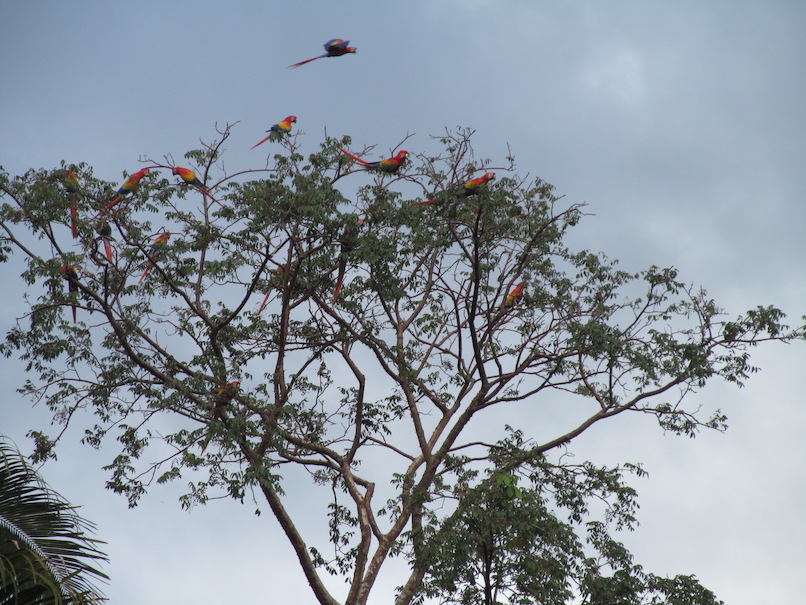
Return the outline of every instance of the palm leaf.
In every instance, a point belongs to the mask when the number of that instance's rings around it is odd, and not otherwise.
[[[0,439],[0,605],[83,605],[106,600],[92,582],[99,579],[107,580],[108,576],[93,565],[108,558],[96,547],[101,541],[88,537],[88,532],[94,532],[94,525],[83,519],[75,512],[76,508],[47,486],[38,475],[25,461],[21,453],[9,444]]]

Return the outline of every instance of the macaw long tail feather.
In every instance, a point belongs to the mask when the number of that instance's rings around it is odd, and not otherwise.
[[[338,273],[332,301],[335,304],[339,297],[343,284],[345,274],[346,270],[346,260],[342,258],[339,262]]]
[[[220,206],[222,208],[224,208],[224,205],[219,201],[211,194],[209,192],[207,189],[199,188],[199,191],[204,195]]]
[[[290,65],[288,68],[295,68],[315,60],[324,57],[329,56],[326,54],[319,56]]]
[[[267,303],[269,296],[271,292],[267,292],[257,312],[257,315],[259,315],[265,307]]]
[[[436,202],[435,198],[430,200],[428,200],[417,202],[412,203],[412,205],[430,205]]]
[[[250,148],[250,150],[254,149],[255,148],[271,138],[274,133],[272,133],[270,134],[259,142]]]
[[[109,262],[113,264],[113,250],[111,244],[108,240],[104,239],[103,238],[103,243],[106,257]]]
[[[142,283],[148,274],[150,270],[152,265],[150,263],[149,265],[145,270],[142,275],[139,281],[138,280],[138,285]]]
[[[92,217],[91,221],[94,221],[103,214],[104,214],[108,211],[120,201],[123,197],[118,197],[113,200],[93,217]]]
[[[341,152],[351,158],[355,161],[365,166],[369,165],[369,162],[366,161],[360,158],[341,148],[339,148]]]

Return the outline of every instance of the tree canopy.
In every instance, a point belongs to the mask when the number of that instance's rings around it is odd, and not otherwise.
[[[754,370],[747,351],[759,342],[803,340],[804,327],[789,328],[776,307],[758,307],[731,318],[704,292],[683,282],[674,268],[621,269],[602,253],[567,248],[564,236],[584,217],[584,205],[565,202],[545,181],[517,176],[513,157],[500,166],[475,156],[469,130],[448,131],[432,141],[433,152],[411,153],[401,170],[355,163],[353,156],[375,158],[375,149],[350,150],[351,138],[325,138],[317,151],[303,156],[297,135],[282,136],[262,168],[228,172],[222,156],[232,128],[226,125],[213,142],[185,154],[198,181],[187,179],[171,157],[142,160],[146,170],[128,190],[98,179],[84,163],[0,177],[3,260],[24,257],[29,311],[7,334],[1,352],[27,361],[26,395],[47,404],[64,427],[83,409],[95,415],[82,437],[91,446],[116,440],[120,452],[109,462],[107,486],[136,506],[152,484],[183,480],[189,485],[181,503],[189,507],[225,493],[238,501],[254,494],[262,498],[286,534],[319,604],[365,604],[383,563],[391,556],[406,556],[412,566],[396,597],[399,605],[431,597],[446,603],[717,603],[691,575],[665,579],[643,571],[609,532],[634,525],[635,494],[626,477],[643,472],[638,465],[571,464],[562,456],[573,439],[600,422],[625,413],[649,413],[665,431],[694,436],[701,428],[724,429],[726,417],[720,410],[701,410],[692,395],[714,377],[741,384]],[[545,406],[559,404],[575,410],[575,424],[548,438],[518,424],[518,410],[538,419]],[[288,488],[311,490],[321,509],[322,533],[310,530],[311,515],[287,507]],[[33,430],[38,460],[51,456],[59,438]],[[322,577],[330,573],[348,580],[344,596],[333,596]]]

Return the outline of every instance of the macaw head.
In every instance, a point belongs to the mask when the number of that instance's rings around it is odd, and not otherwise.
[[[486,183],[496,178],[495,173],[488,172],[483,175],[480,180],[482,183]]]
[[[68,170],[64,170],[62,174],[62,181],[67,191],[73,193],[78,191],[79,184],[78,177],[76,173]]]
[[[77,279],[77,273],[74,265],[66,265],[60,267],[60,271],[63,277],[68,280],[73,279]]]
[[[187,168],[181,167],[175,167],[171,170],[174,175],[178,175],[184,178],[187,177],[191,179],[195,178],[195,173],[191,170]]]
[[[232,381],[224,385],[219,389],[218,394],[227,396],[230,398],[234,396],[234,392],[239,388],[240,381]]]
[[[287,116],[283,122],[294,123],[297,121],[297,117],[292,115],[291,116]]]
[[[100,235],[104,237],[111,237],[112,233],[111,227],[107,221],[101,221],[96,227],[96,232]]]
[[[138,181],[145,176],[150,172],[150,168],[144,168],[131,175],[130,180],[134,181]]]
[[[410,155],[409,152],[405,150],[402,150],[396,154],[395,159],[401,162],[407,159],[408,156]]]

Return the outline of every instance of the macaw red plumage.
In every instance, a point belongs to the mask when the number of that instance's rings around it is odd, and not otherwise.
[[[495,178],[495,173],[488,172],[480,177],[468,181],[460,188],[454,191],[454,195],[457,197],[469,197],[477,194],[484,185]],[[435,203],[437,199],[432,199],[419,202],[414,202],[413,205],[429,205]]]
[[[225,411],[226,407],[234,397],[240,385],[240,381],[233,381],[219,387],[212,401],[212,411],[210,423],[208,425],[207,435],[202,443],[201,452],[204,453],[211,438],[212,425],[215,420],[220,421],[226,425],[226,415]]]
[[[374,162],[368,162],[339,147],[341,152],[361,164],[364,170],[374,170],[393,174],[397,172],[409,156],[409,152],[402,150],[397,153],[394,157]]]
[[[64,174],[63,183],[68,195],[68,200],[70,208],[71,222],[71,229],[72,235],[75,239],[77,236],[77,209],[75,195],[79,190],[79,183],[77,175],[73,172],[68,170],[64,170]]]
[[[66,265],[59,268],[63,278],[68,282],[68,291],[71,295],[78,290],[77,284],[78,280],[78,275],[74,265]],[[72,315],[74,324],[77,323],[77,311],[75,303],[71,301]]]
[[[100,236],[96,239],[101,241],[104,247],[106,258],[112,264],[114,260],[113,255],[113,249],[111,243],[112,239],[111,237],[112,231],[110,225],[106,222],[102,222],[96,227],[96,231]]]
[[[292,124],[297,121],[297,117],[292,115],[293,116],[288,116],[280,122],[271,126],[267,131],[270,134],[250,148],[250,150],[255,148],[264,142],[270,139],[274,140],[278,140],[283,136],[288,134],[292,128]]]
[[[284,270],[283,266],[278,266],[272,273],[270,279],[270,285],[276,288],[281,281]],[[265,307],[269,297],[271,293],[271,287],[266,294],[256,314],[259,315]]]
[[[149,272],[155,261],[159,256],[164,248],[165,248],[172,233],[166,231],[157,236],[152,243],[151,247],[148,252],[149,262],[138,283],[139,284],[143,282]]]
[[[351,53],[357,53],[357,48],[348,46],[350,40],[332,39],[324,44],[324,46],[326,53],[319,56],[290,65],[289,68],[295,68],[320,58],[329,57],[336,57]]]
[[[150,172],[150,168],[143,168],[128,177],[122,186],[118,190],[118,196],[109,203],[102,211],[95,215],[92,220],[96,219],[102,214],[108,211],[120,201],[124,197],[133,192],[137,187],[140,180]]]
[[[505,306],[510,306],[516,304],[523,298],[524,294],[525,282],[521,282],[515,286],[507,296],[505,302]]]
[[[201,192],[201,193],[220,205],[220,202],[210,194],[208,190],[204,185],[197,177],[194,171],[190,169],[182,167],[174,167],[172,170],[172,174],[180,176],[184,183],[195,188]]]

